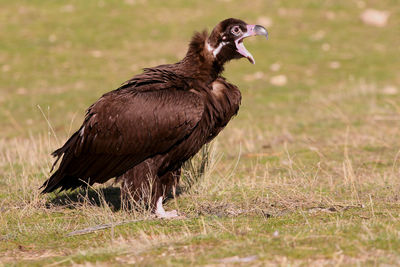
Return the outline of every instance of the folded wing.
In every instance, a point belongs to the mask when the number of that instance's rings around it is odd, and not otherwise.
[[[60,149],[54,151],[52,155],[62,160],[59,167],[43,185],[43,193],[51,192],[59,188],[62,190],[71,189],[87,184],[102,183],[113,177],[121,175],[129,169],[148,158],[155,155],[165,153],[185,139],[195,128],[202,116],[204,107],[200,97],[189,91],[177,90],[172,88],[168,90],[137,91],[126,89],[116,90],[106,94],[89,108],[83,124]]]

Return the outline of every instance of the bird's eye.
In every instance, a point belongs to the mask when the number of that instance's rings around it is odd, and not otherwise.
[[[235,35],[236,36],[238,36],[242,32],[239,26],[235,26],[231,29],[231,33]]]

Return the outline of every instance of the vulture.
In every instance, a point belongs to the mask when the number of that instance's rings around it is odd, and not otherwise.
[[[178,183],[183,163],[192,157],[207,143],[214,139],[238,111],[241,100],[241,94],[238,88],[229,82],[221,75],[224,69],[224,64],[233,59],[247,58],[251,63],[255,63],[253,56],[244,46],[243,41],[246,37],[264,35],[268,40],[268,31],[262,26],[248,24],[239,19],[229,18],[218,23],[209,35],[206,31],[195,33],[191,40],[185,58],[174,64],[167,64],[145,69],[140,73],[124,83],[117,89],[106,93],[88,108],[82,125],[62,146],[51,154],[56,158],[51,171],[61,158],[58,169],[42,185],[42,193],[48,193],[56,190],[63,191],[105,182],[112,178],[117,178],[121,183],[121,195],[132,197],[136,202],[144,198],[158,217],[167,218],[178,216],[176,211],[165,211],[162,205],[164,198]]]

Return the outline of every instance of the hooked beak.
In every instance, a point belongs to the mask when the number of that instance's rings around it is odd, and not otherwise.
[[[235,39],[236,48],[239,53],[245,57],[253,64],[255,64],[255,61],[253,57],[250,52],[246,49],[243,43],[243,40],[248,37],[253,36],[260,35],[264,35],[268,41],[268,33],[266,29],[262,26],[258,25],[247,25],[247,31],[241,37],[236,40]]]

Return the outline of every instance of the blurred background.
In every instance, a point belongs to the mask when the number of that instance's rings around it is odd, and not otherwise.
[[[66,135],[80,125],[86,108],[104,93],[116,88],[143,68],[178,61],[185,55],[188,43],[194,31],[211,30],[220,21],[229,17],[234,17],[265,26],[270,31],[270,39],[267,43],[261,38],[246,39],[246,45],[257,61],[254,66],[243,60],[233,62],[226,66],[225,76],[243,91],[243,105],[235,124],[256,125],[262,130],[269,130],[280,116],[296,116],[284,128],[300,131],[312,121],[318,125],[317,130],[333,126],[318,111],[323,104],[310,100],[316,97],[327,98],[338,93],[340,99],[337,103],[341,111],[330,110],[338,116],[345,116],[349,120],[364,120],[358,116],[366,107],[366,103],[357,99],[360,94],[377,94],[376,104],[382,103],[382,98],[397,100],[400,80],[400,20],[398,14],[400,7],[396,0],[370,1],[357,0],[329,1],[228,1],[155,1],[135,0],[113,1],[38,1],[2,1],[0,13],[0,105],[1,137],[23,137],[47,132],[47,122],[39,108],[45,113],[57,134]]]

